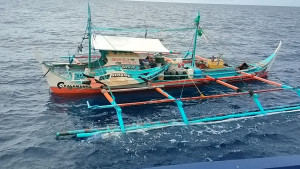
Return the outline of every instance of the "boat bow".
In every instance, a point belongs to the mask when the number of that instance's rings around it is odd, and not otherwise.
[[[282,45],[282,42],[280,41],[278,46],[274,52],[267,58],[257,64],[263,67],[267,66],[265,67],[267,67],[266,70],[267,71],[270,69],[273,64],[274,61],[276,57],[278,52],[280,49]]]

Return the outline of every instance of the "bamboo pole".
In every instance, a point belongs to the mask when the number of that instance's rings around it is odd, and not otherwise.
[[[219,80],[207,75],[206,77],[211,78],[211,79],[216,81],[218,83],[225,86],[230,88],[238,92],[239,92],[242,90],[237,87],[223,81]]]
[[[235,96],[244,95],[252,93],[247,91],[248,92],[230,93],[217,95],[203,96],[189,97],[181,98],[180,100],[184,101],[193,100],[210,99],[215,98],[228,97]],[[116,104],[120,107],[135,106],[142,105],[151,104],[168,103],[173,102],[177,99],[173,98],[175,99],[169,99],[155,100],[138,102],[126,103]],[[273,88],[275,89],[272,89],[258,90],[252,92],[255,93],[269,92],[283,90],[282,88]],[[92,108],[111,108],[104,105],[105,106],[89,106]]]
[[[266,83],[280,87],[282,87],[282,84],[276,83],[278,82],[275,82],[265,79],[262,78],[254,75],[248,74],[250,73],[240,72],[241,74],[245,75],[250,76],[255,79]]]

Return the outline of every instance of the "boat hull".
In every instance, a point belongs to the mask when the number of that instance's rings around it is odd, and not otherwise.
[[[193,81],[187,82],[181,82],[167,81],[171,83],[160,85],[161,81],[159,82],[153,82],[152,85],[143,84],[137,85],[130,85],[117,88],[112,88],[110,89],[115,91],[113,92],[127,92],[139,90],[144,90],[151,89],[155,88],[152,86],[158,86],[161,88],[179,88],[183,86],[183,84],[186,86],[191,86],[198,85],[196,86],[208,84],[210,81],[203,79],[205,80],[197,79],[193,79]],[[60,87],[54,86],[50,87],[52,93],[61,95],[70,94],[86,94],[84,95],[91,94],[97,94],[101,93],[101,89],[99,88],[92,88],[88,85],[85,85],[85,87],[79,87],[79,86],[75,84],[73,85],[63,85],[67,87]],[[232,76],[231,76],[229,80],[223,80],[229,82],[234,82],[241,81],[241,78]],[[259,72],[258,74],[257,72],[257,76],[262,77],[267,77],[268,73],[269,72]],[[242,80],[253,80],[252,78],[248,77],[243,77]]]
[[[122,83],[122,85],[110,85],[110,88],[104,86],[97,88],[92,88],[90,84],[86,84],[82,83],[82,80],[76,81],[65,78],[58,73],[52,70],[50,66],[42,62],[40,62],[43,71],[51,90],[53,93],[62,95],[65,94],[96,94],[100,93],[102,89],[110,89],[116,92],[152,89],[156,87],[154,86],[158,86],[161,88],[174,87],[178,87],[194,85],[202,85],[208,83],[213,80],[209,80],[205,77],[211,77],[217,79],[222,77],[223,81],[230,82],[245,80],[249,80],[253,78],[246,76],[242,76],[239,72],[243,72],[260,77],[266,77],[272,65],[281,46],[281,41],[274,53],[264,60],[258,63],[252,65],[247,69],[239,70],[238,67],[230,67],[219,69],[203,69],[201,74],[197,76],[191,77],[185,79],[175,80],[148,80],[137,83],[130,84]]]

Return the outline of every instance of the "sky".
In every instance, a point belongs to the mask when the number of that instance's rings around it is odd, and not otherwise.
[[[166,2],[175,2],[192,3],[196,3],[213,4],[229,4],[248,5],[257,5],[276,6],[295,6],[300,7],[300,0],[138,0],[141,1],[150,1],[155,2],[153,1]]]

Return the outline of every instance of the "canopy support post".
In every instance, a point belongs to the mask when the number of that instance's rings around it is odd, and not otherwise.
[[[190,66],[195,67],[195,58],[196,50],[197,42],[197,38],[199,29],[200,15],[198,10],[198,14],[194,21],[195,23],[196,28],[195,30],[194,43],[193,47],[192,60],[192,65]]]
[[[88,21],[87,25],[88,33],[89,47],[89,51],[88,64],[88,68],[91,68],[91,47],[92,49],[91,45],[92,47],[91,42],[92,35],[91,28],[91,13],[89,3],[88,5]]]
[[[254,102],[255,102],[259,109],[262,114],[266,114],[266,113],[263,108],[258,98],[259,97],[258,94],[253,94],[252,99],[253,97]]]
[[[183,104],[181,100],[179,99],[177,99],[172,96],[166,92],[159,88],[155,88],[157,91],[169,99],[174,99],[176,104],[177,104],[178,107],[181,114],[183,120],[186,125],[190,124],[189,123],[188,119],[182,106],[183,106]]]
[[[101,91],[102,93],[111,104],[115,109],[116,110],[119,123],[120,127],[122,132],[125,133],[126,131],[125,129],[123,120],[122,115],[122,110],[118,105],[115,100],[116,99],[114,99],[108,94],[106,90],[103,90]]]

